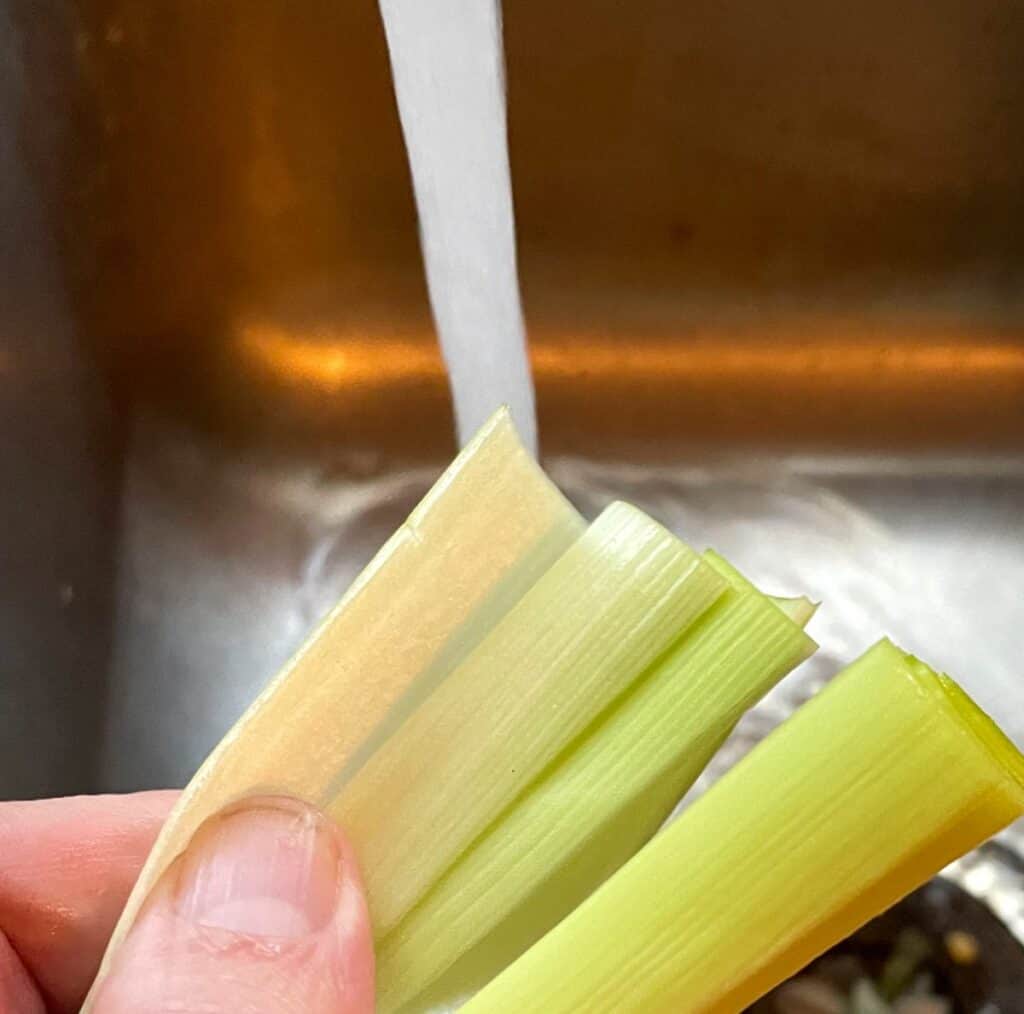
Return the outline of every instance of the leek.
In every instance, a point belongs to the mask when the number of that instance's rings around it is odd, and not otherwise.
[[[153,884],[208,816],[247,793],[268,791],[294,794],[325,807],[346,770],[397,713],[418,681],[422,695],[458,665],[548,567],[582,534],[584,522],[520,443],[507,411],[501,410],[453,462],[399,530],[390,539],[285,669],[274,679],[212,753],[182,795],[145,864],[104,956],[101,977]]]
[[[463,1008],[469,1014],[504,1012],[686,1012],[690,1014],[735,1014],[958,856],[1024,813],[1024,758],[957,685],[885,640],[871,649],[769,737],[604,886]]]
[[[703,613],[725,591],[725,581],[685,545],[635,508],[613,503],[547,571],[464,661],[354,775],[327,811],[349,832],[361,861],[376,935],[382,938],[525,787]]]
[[[705,557],[732,585],[707,614],[503,814],[500,820],[467,851],[378,949],[378,1006],[382,1013],[400,1008],[451,966],[458,964],[430,994],[430,1005],[448,1002],[485,981],[552,927],[651,836],[699,774],[742,713],[814,649],[811,639],[714,553]]]

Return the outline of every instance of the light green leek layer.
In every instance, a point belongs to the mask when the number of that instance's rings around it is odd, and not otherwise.
[[[612,1014],[683,1012],[687,1014],[734,1014],[969,849],[1024,813],[1024,758],[955,684],[884,640],[859,659],[763,743],[587,901],[464,1007],[465,1014]]]
[[[635,508],[615,503],[561,556],[485,638],[351,779],[328,810],[351,836],[362,864],[376,935],[386,935],[494,819],[582,730],[662,654],[725,591],[726,583],[689,548]]]
[[[784,675],[813,651],[814,645],[804,632],[720,558],[710,553],[704,556],[732,586],[703,618],[542,774],[458,861],[378,948],[378,1005],[383,1014],[401,1008],[448,969],[452,969],[414,1009],[450,1001],[477,987],[516,957],[567,914],[653,834],[705,766],[740,716]]]

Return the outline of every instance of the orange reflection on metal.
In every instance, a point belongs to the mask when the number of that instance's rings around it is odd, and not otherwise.
[[[332,328],[329,332],[314,331],[311,336],[265,325],[251,325],[241,329],[238,343],[246,358],[283,380],[335,390],[351,386],[384,386],[439,377],[442,367],[436,344],[427,336],[419,340],[396,338],[365,338],[365,332],[349,334]]]
[[[534,346],[531,357],[538,377],[566,379],[583,374],[608,378],[692,379],[737,376],[754,378],[785,375],[791,377],[870,377],[896,374],[906,379],[924,375],[967,376],[991,375],[1024,382],[1024,347],[1015,345],[977,344],[880,343],[876,341],[829,340],[794,342],[790,340],[732,341],[725,334],[713,340],[688,341],[685,337],[674,341],[630,346],[629,341],[601,340]]]
[[[814,340],[730,338],[727,333],[711,338],[684,338],[632,344],[627,337],[599,336],[588,338],[577,334],[566,340],[535,339],[530,352],[536,380],[610,382],[643,379],[654,381],[778,377],[869,381],[897,377],[906,382],[940,376],[978,380],[986,378],[1024,385],[1024,348],[1021,344],[900,338],[893,342],[848,337]],[[367,338],[367,333],[334,329],[304,333],[262,324],[244,327],[239,334],[240,347],[246,358],[283,380],[335,390],[350,386],[382,386],[442,378],[444,372],[436,342],[429,332]]]

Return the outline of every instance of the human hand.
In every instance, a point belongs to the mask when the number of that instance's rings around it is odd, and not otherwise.
[[[205,823],[155,887],[97,995],[94,1014],[199,1014],[284,1014],[363,1014],[373,1011],[372,936],[360,878],[350,846],[336,826],[302,803],[279,797],[264,797],[233,806]],[[0,1009],[7,1014],[60,1014],[78,1010],[130,888],[176,794],[157,792],[0,804]]]

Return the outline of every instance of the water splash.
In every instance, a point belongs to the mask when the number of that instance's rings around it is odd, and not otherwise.
[[[498,406],[508,404],[525,444],[536,451],[535,407],[517,277],[514,220],[507,142],[501,12],[498,0],[379,0],[392,62],[395,91],[412,173],[430,299],[453,394],[459,439],[463,444]]]

